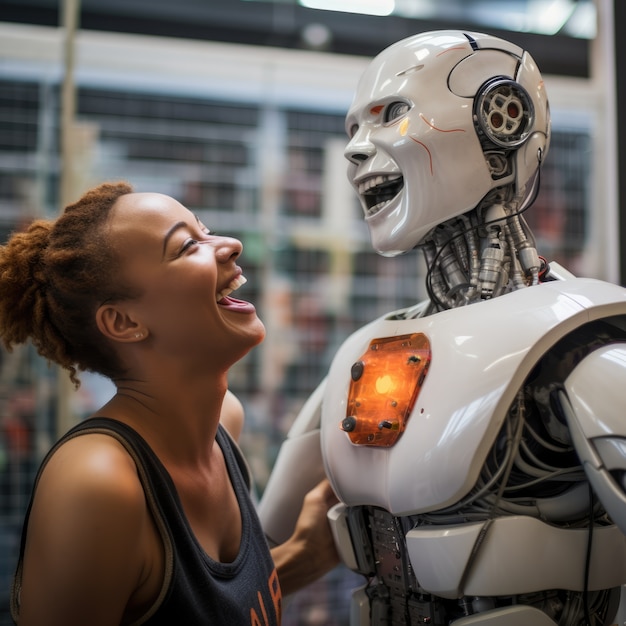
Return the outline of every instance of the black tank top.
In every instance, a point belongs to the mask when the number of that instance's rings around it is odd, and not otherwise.
[[[282,598],[276,570],[244,478],[247,474],[245,463],[239,451],[220,425],[216,438],[224,456],[231,481],[237,497],[242,517],[242,536],[238,554],[232,563],[217,562],[207,555],[196,539],[184,514],[181,503],[170,475],[145,441],[137,432],[120,422],[106,418],[90,418],[73,428],[57,442],[45,458],[38,473],[37,480],[49,458],[62,443],[73,437],[89,433],[99,433],[113,436],[123,445],[135,461],[148,505],[164,544],[166,560],[164,581],[159,598],[146,614],[132,625],[159,626],[280,626]],[[33,498],[25,517],[18,566],[12,591],[11,606],[14,619],[17,615],[23,555],[28,521]]]

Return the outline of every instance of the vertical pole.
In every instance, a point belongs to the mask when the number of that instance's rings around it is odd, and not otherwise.
[[[64,71],[61,95],[60,112],[60,193],[59,201],[61,210],[74,200],[75,186],[75,160],[73,152],[73,133],[75,113],[75,85],[74,76],[75,54],[75,39],[80,11],[80,0],[63,0],[62,11],[62,23],[64,31]],[[57,373],[56,429],[58,437],[66,432],[75,422],[71,407],[70,398],[73,388],[66,371],[59,367]]]
[[[622,285],[626,285],[626,118],[623,114],[626,110],[626,42],[624,38],[623,28],[626,21],[626,3],[622,0],[613,0],[614,56],[615,54],[616,110],[618,114],[615,120],[617,136],[618,197],[618,207],[619,275],[619,280]]]
[[[623,0],[596,0],[597,16],[597,34],[590,46],[591,75],[594,89],[599,95],[597,112],[598,118],[593,137],[593,148],[598,158],[588,164],[593,175],[595,205],[600,204],[600,210],[595,212],[593,204],[590,216],[592,223],[589,228],[599,234],[593,255],[598,255],[598,277],[613,283],[620,282],[620,256],[623,260],[623,250],[621,250],[619,233],[620,211],[623,215],[625,185],[620,179],[626,162],[620,163],[619,137],[620,119],[618,112],[618,87],[620,81],[616,63],[619,37],[615,36],[617,23],[614,9],[623,4]],[[622,269],[621,281],[626,277]],[[626,130],[626,126],[622,125],[622,132]]]

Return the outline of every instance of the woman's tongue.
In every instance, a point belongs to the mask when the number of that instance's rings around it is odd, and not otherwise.
[[[218,305],[222,307],[227,309],[241,311],[241,312],[245,311],[254,310],[254,306],[250,303],[246,301],[234,298],[230,296],[224,296],[218,301]]]

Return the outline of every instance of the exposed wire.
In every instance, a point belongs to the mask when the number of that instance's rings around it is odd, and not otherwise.
[[[473,231],[478,234],[479,230],[488,226],[502,221],[506,222],[513,217],[520,216],[533,205],[537,198],[540,187],[541,169],[539,166],[529,198],[522,205],[519,209],[503,217],[499,217],[480,224],[471,225],[453,234],[439,246],[435,254],[430,260],[427,257],[428,269],[425,282],[427,291],[429,298],[436,306],[438,310],[446,310],[454,307],[443,297],[437,292],[437,288],[433,283],[438,261],[444,250],[451,245],[454,240],[464,236]]]

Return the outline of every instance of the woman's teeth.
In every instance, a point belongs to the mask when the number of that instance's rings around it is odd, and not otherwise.
[[[239,288],[247,282],[247,279],[242,275],[241,275],[234,279],[233,279],[229,285],[217,294],[217,302],[220,302],[223,298],[227,296]]]

